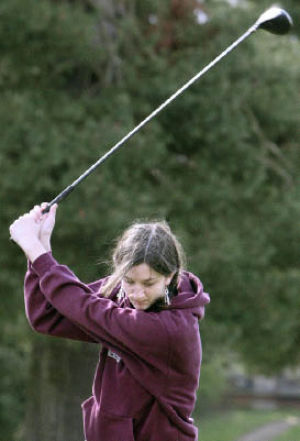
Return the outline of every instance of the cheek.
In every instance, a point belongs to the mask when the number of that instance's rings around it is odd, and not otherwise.
[[[164,285],[163,283],[159,283],[161,284],[157,284],[151,291],[151,294],[155,297],[162,297],[164,294]]]

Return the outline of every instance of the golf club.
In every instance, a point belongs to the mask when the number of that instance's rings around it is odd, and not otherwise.
[[[94,171],[98,167],[130,139],[134,135],[180,95],[234,49],[242,42],[258,29],[262,29],[272,33],[281,35],[285,34],[291,29],[293,22],[289,14],[284,10],[278,7],[273,6],[260,15],[258,19],[246,32],[192,78],[187,82],[150,114],[131,131],[102,156],[89,168],[70,185],[67,187],[52,200],[43,211],[43,214],[48,212],[52,205],[60,202],[68,196],[74,189],[78,185]]]

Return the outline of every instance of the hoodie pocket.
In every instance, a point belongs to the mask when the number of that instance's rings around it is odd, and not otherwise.
[[[85,437],[87,441],[134,441],[133,428],[133,420],[127,417],[117,416],[102,410],[98,410],[93,404],[93,400],[90,399],[83,403],[83,413]]]

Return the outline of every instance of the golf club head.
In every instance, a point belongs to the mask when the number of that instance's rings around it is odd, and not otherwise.
[[[292,18],[290,16],[286,11],[278,7],[274,6],[263,13],[258,19],[256,23],[257,28],[263,29],[272,33],[281,35],[285,34],[289,32],[293,24]]]

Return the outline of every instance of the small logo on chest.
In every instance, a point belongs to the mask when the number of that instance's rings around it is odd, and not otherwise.
[[[108,356],[114,359],[119,363],[121,359],[121,357],[109,349],[108,352]]]

